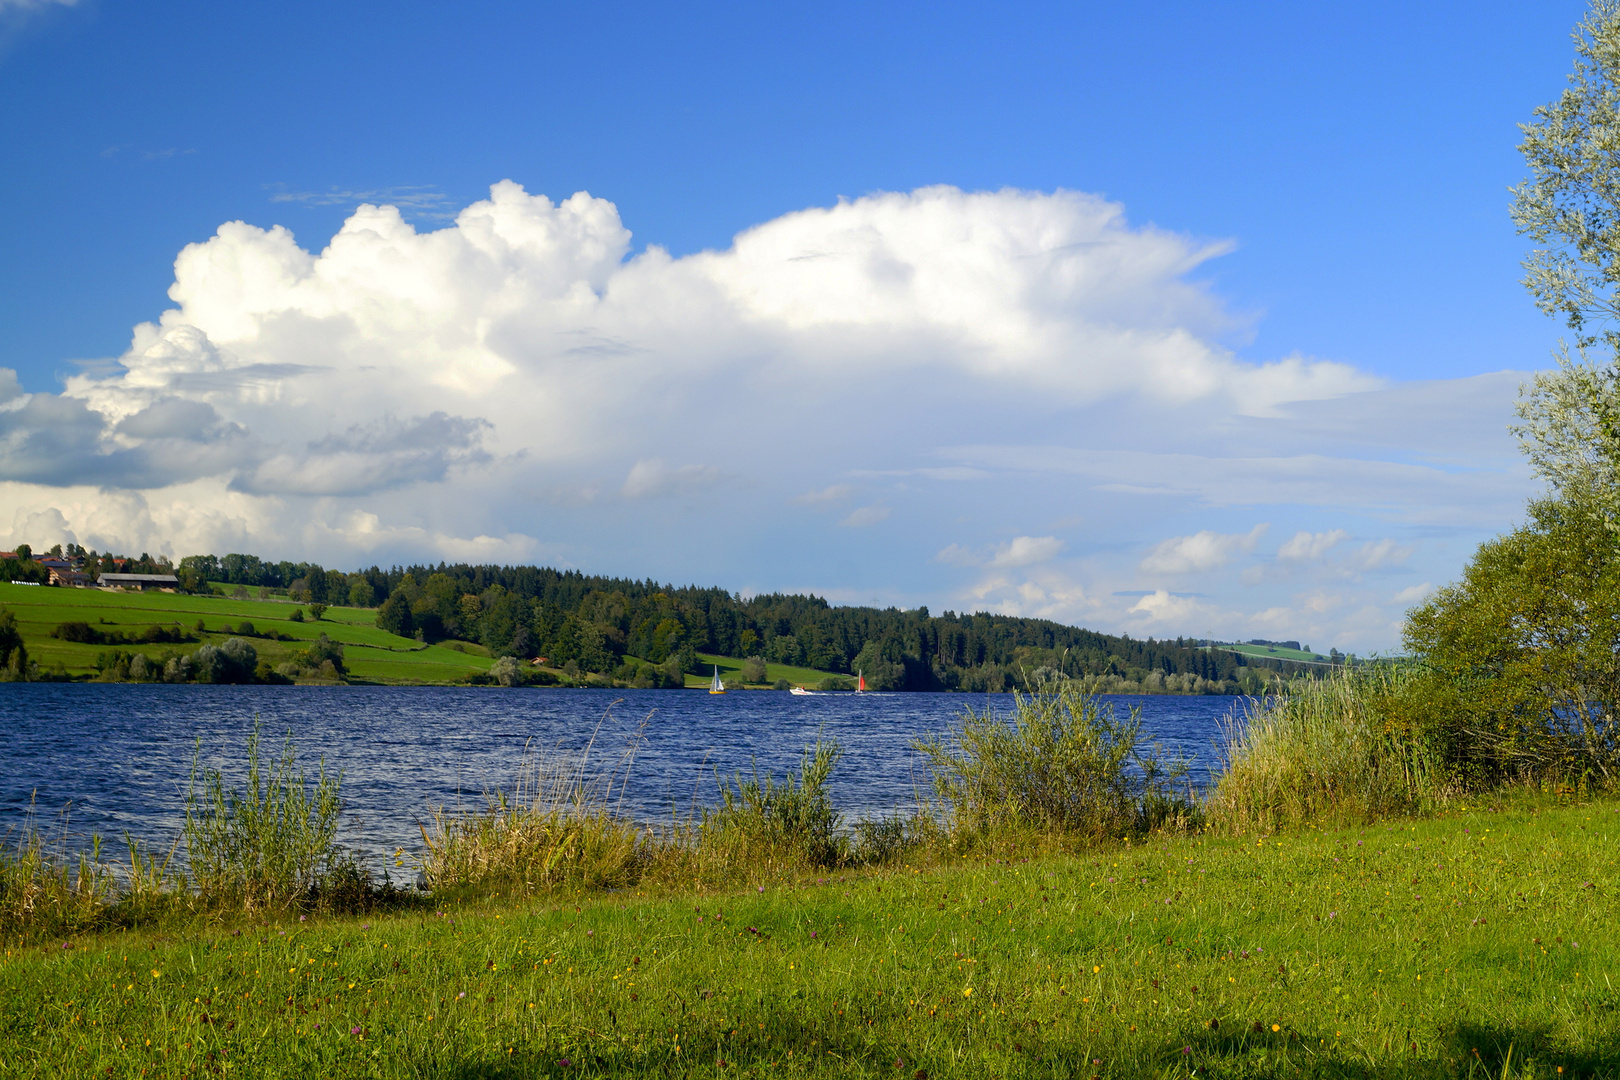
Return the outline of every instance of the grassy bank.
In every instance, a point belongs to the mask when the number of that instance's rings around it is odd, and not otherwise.
[[[975,1077],[1100,1076],[1597,1076],[1620,1070],[1620,1021],[1608,972],[1620,959],[1612,930],[1620,881],[1612,860],[1620,806],[1594,803],[1503,811],[1461,810],[1437,820],[1287,836],[1161,838],[1075,857],[1028,858],[1014,848],[962,864],[850,874],[806,874],[727,891],[553,896],[537,903],[486,893],[382,918],[216,921],[13,948],[0,965],[0,1076],[352,1076],[795,1075]]]

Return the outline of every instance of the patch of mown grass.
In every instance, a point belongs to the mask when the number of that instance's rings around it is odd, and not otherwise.
[[[791,1075],[975,1077],[1602,1076],[1620,1071],[1620,1000],[1606,975],[1620,958],[1612,928],[1620,880],[1612,859],[1620,805],[1610,802],[1459,813],[1438,820],[1262,837],[1161,836],[1069,857],[1028,858],[1014,847],[968,864],[790,876],[744,890],[554,894],[537,904],[515,889],[439,901],[431,911],[370,917],[204,920],[156,931],[76,937],[9,951],[0,966],[0,1074],[8,1076],[370,1076]]]

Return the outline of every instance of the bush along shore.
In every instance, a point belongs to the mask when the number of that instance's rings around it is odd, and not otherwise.
[[[927,812],[847,827],[825,790],[842,750],[823,741],[788,776],[734,776],[714,808],[663,828],[627,821],[613,811],[633,756],[557,770],[542,758],[477,811],[444,811],[423,824],[420,852],[399,852],[379,879],[335,845],[342,775],[324,765],[307,775],[287,743],[272,752],[254,735],[240,775],[193,767],[182,834],[173,850],[152,852],[126,837],[118,858],[67,857],[33,829],[1,860],[0,1075],[249,1076],[899,1075],[908,1076],[1571,1076],[1615,1073],[1613,903],[1620,885],[1611,854],[1620,811],[1595,785],[1456,769],[1441,752],[1373,720],[1417,675],[1362,671],[1263,703],[1231,735],[1228,768],[1207,796],[1187,791],[1181,770],[1144,741],[1138,723],[1070,683],[1049,682],[1003,717],[968,712],[946,736],[919,745],[934,778]]]

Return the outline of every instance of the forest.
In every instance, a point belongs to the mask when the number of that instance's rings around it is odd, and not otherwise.
[[[187,588],[263,589],[316,603],[378,608],[377,625],[398,636],[426,641],[461,640],[483,644],[495,656],[543,657],[550,666],[609,673],[632,657],[679,672],[703,671],[698,653],[746,657],[840,673],[862,673],[872,689],[998,691],[1058,674],[1092,679],[1100,688],[1189,693],[1253,693],[1275,678],[1311,672],[1307,667],[1196,647],[1190,640],[1142,640],[1099,633],[1047,620],[987,614],[835,606],[816,596],[769,594],[744,598],[721,589],[602,577],[542,567],[451,564],[375,567],[348,574],[309,563],[271,562],[249,554],[182,558],[176,573]]]

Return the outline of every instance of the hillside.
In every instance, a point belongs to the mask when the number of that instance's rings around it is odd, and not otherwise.
[[[481,677],[499,656],[541,660],[521,670],[579,684],[595,672],[597,685],[682,686],[712,669],[705,656],[734,662],[757,655],[780,677],[804,686],[862,671],[871,689],[1000,692],[1053,673],[1084,680],[1099,692],[1224,694],[1260,692],[1273,680],[1321,671],[1305,657],[1257,655],[1203,648],[1193,641],[1161,641],[1103,634],[1047,620],[1000,615],[834,606],[816,596],[772,594],[744,598],[720,589],[601,577],[540,567],[445,564],[343,572],[307,563],[274,563],[245,555],[187,557],[174,569],[189,593],[124,595],[7,585],[0,604],[15,605],[34,660],[81,674],[93,670],[105,646],[48,637],[59,622],[113,620],[106,627],[206,624],[190,641],[164,646],[179,652],[225,641],[238,620],[253,621],[260,637],[246,637],[271,669],[285,665],[324,632],[347,650],[351,678],[383,682],[450,682]],[[329,605],[322,622],[295,622],[292,613],[314,603]],[[25,565],[0,573],[15,579]]]

